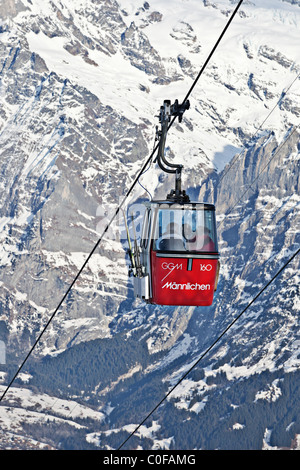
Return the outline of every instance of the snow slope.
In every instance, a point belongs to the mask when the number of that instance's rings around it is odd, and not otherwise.
[[[191,97],[192,108],[185,117],[193,123],[192,131],[186,129],[179,145],[178,136],[170,135],[170,144],[177,149],[184,147],[181,157],[188,167],[193,167],[199,159],[199,146],[219,171],[245,143],[232,130],[239,128],[250,138],[300,72],[299,35],[299,12],[296,7],[280,0],[257,2],[245,2],[223,39]],[[183,99],[213,47],[225,25],[234,5],[227,1],[210,3],[206,2],[175,0],[171,2],[153,1],[146,10],[136,2],[123,0],[119,4],[122,11],[122,18],[128,29],[133,25],[141,30],[161,59],[167,76],[174,77],[170,84],[162,85],[155,83],[154,77],[130,63],[120,43],[109,56],[94,49],[88,51],[89,63],[80,55],[72,55],[64,48],[70,39],[70,33],[65,32],[57,37],[50,37],[41,32],[29,31],[26,36],[31,50],[43,57],[49,69],[94,93],[101,101],[137,123],[146,118],[151,122],[164,99]],[[299,112],[295,116],[291,110],[281,110],[277,107],[263,127],[277,132],[279,140],[286,125],[299,123]],[[76,1],[64,6],[63,14],[67,16],[74,16],[76,25],[84,30],[88,36],[96,38],[99,32],[94,24],[89,23],[78,15],[78,11],[87,7],[86,2]],[[32,1],[31,15],[50,15],[52,9],[46,10],[36,1]],[[299,93],[296,82],[289,91],[289,99],[299,108]],[[18,17],[19,22],[27,18],[28,12],[23,12]],[[147,88],[148,93],[141,91],[140,85]],[[220,121],[226,124],[220,130]]]
[[[1,231],[0,333],[8,345],[7,356],[15,364],[20,362],[94,245],[112,209],[119,202],[152,149],[158,110],[164,99],[183,99],[235,7],[236,1],[156,0],[149,2],[101,0],[93,2],[82,0],[10,2],[1,21],[0,67]],[[196,309],[153,309],[133,301],[131,284],[128,280],[124,246],[113,229],[96,254],[35,352],[57,356],[100,337],[111,341],[112,352],[118,344],[120,332],[128,331],[128,343],[133,332],[141,330],[148,362],[143,370],[140,356],[128,357],[128,369],[117,375],[112,366],[110,383],[101,384],[102,363],[96,366],[97,387],[91,388],[89,375],[82,381],[82,395],[74,397],[72,389],[77,372],[70,360],[68,382],[60,384],[68,404],[57,393],[30,392],[32,377],[24,388],[14,388],[1,410],[0,417],[7,435],[12,431],[42,446],[34,436],[40,422],[48,432],[47,420],[56,421],[56,445],[49,436],[45,441],[58,446],[60,428],[97,447],[115,446],[125,431],[130,432],[144,415],[143,400],[154,401],[183,374],[196,359],[289,256],[299,240],[299,149],[297,128],[300,116],[299,74],[300,70],[299,33],[300,11],[298,3],[277,0],[245,1],[189,99],[192,104],[181,125],[176,124],[168,136],[169,154],[185,166],[184,181],[198,198],[201,183],[212,176],[206,183],[207,194],[214,184],[220,225],[221,270],[219,294],[213,307],[203,315]],[[155,447],[188,446],[201,431],[204,420],[232,440],[234,433],[248,437],[248,446],[255,428],[240,398],[250,390],[249,410],[263,405],[266,416],[260,447],[273,448],[273,410],[280,414],[282,403],[297,403],[297,396],[287,396],[286,383],[299,371],[299,286],[298,265],[296,261],[276,285],[233,331],[228,343],[221,344],[199,372],[184,380],[167,402],[170,422],[161,415],[141,429],[139,436]],[[169,190],[168,182],[154,166],[140,180],[155,197]],[[287,409],[284,436],[298,433],[291,411]],[[238,151],[241,156],[225,178],[221,172]],[[239,201],[244,190],[254,178],[253,190]],[[136,186],[132,200],[145,195],[143,188]],[[203,446],[215,445],[204,429]],[[190,428],[196,430],[187,444],[183,438]],[[244,383],[243,394],[229,395]],[[274,155],[278,157],[263,171],[267,160]],[[90,420],[86,429],[80,420],[86,417]],[[47,380],[36,371],[34,379]],[[233,204],[234,209],[228,217],[224,215]],[[87,374],[92,369],[85,357]],[[283,151],[276,153],[284,141]],[[84,396],[88,404],[80,404]]]

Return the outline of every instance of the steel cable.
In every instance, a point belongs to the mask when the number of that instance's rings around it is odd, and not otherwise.
[[[140,177],[144,172],[152,159],[160,144],[158,143],[144,164],[119,205],[110,220],[107,224],[102,234],[87,257],[82,266],[79,270],[52,314],[41,332],[16,372],[0,398],[0,402],[2,401],[10,388],[39,342],[68,295],[76,282],[87,265],[96,250],[99,246],[110,227],[118,215],[128,197],[137,183]],[[204,71],[216,49],[243,2],[243,0],[240,0],[229,19],[217,41],[193,83],[184,99],[183,103],[185,103]],[[169,123],[169,128],[171,127],[175,119],[175,118]]]
[[[128,441],[140,428],[146,421],[161,405],[188,375],[213,348],[221,339],[228,331],[240,318],[248,309],[271,284],[283,271],[290,263],[300,252],[300,247],[296,251],[289,259],[277,272],[272,278],[258,293],[248,304],[243,310],[224,330],[210,346],[206,350],[180,379],[169,391],[163,398],[148,414],[142,421],[119,447],[117,450],[120,450]]]

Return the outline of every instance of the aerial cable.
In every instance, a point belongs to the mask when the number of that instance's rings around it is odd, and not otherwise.
[[[263,172],[268,166],[270,163],[280,151],[297,129],[299,125],[295,128],[294,128],[287,138],[282,142],[271,157],[266,164],[254,179],[248,186],[236,202],[224,213],[224,217],[223,218],[217,225],[217,226],[218,231],[226,219],[227,217],[233,210],[242,200],[245,195],[251,188],[255,181],[260,177]],[[221,305],[222,308],[222,306],[224,302],[224,300]]]
[[[282,143],[280,147],[271,158],[269,161],[261,171],[255,180],[252,181],[252,182],[247,189],[243,194],[244,197],[244,195],[251,187],[254,181],[258,178],[268,165],[270,162],[275,156],[283,146],[288,140],[291,136],[295,130],[294,128],[293,132],[291,132],[287,139]],[[127,232],[127,236],[130,243],[130,238],[126,220],[125,219],[125,224]],[[242,198],[242,197],[232,206],[231,210],[239,203]],[[226,216],[227,215],[231,212],[226,212]],[[221,221],[220,224],[219,223],[218,228],[222,223]],[[125,213],[124,215],[124,220],[125,218]],[[141,422],[141,426],[144,422],[144,420],[142,424]],[[221,306],[222,306],[224,302],[223,302]],[[279,273],[275,276],[276,277]],[[146,172],[148,170],[147,168]],[[131,252],[133,251],[131,250],[130,250]],[[135,264],[133,263],[132,263],[133,265]],[[255,300],[257,297],[254,299]],[[153,412],[155,411],[154,409]]]
[[[82,266],[76,275],[65,293],[36,340],[15,374],[11,380],[0,398],[0,402],[2,401],[18,375],[39,342],[50,324],[78,279],[90,260],[92,256],[102,241],[105,235],[108,231],[114,220],[115,220],[127,199],[137,183],[140,177],[144,172],[151,161],[155,153],[159,146],[159,142],[153,150],[151,154],[146,161],[120,203],[109,222],[107,224],[102,234],[87,257]],[[228,28],[238,11],[244,0],[240,0],[229,19],[217,41],[193,83],[184,99],[183,104],[187,102],[189,96],[203,73],[211,58]],[[169,123],[169,129],[175,120],[175,116],[171,122]]]
[[[139,177],[143,175],[151,168],[152,160],[152,158],[149,162],[148,168],[144,170],[144,172],[139,176],[138,180],[138,184],[143,188],[146,193],[147,191],[150,201],[153,199],[152,196],[152,194],[148,191],[146,187],[145,188],[141,182],[140,183]],[[155,138],[153,146],[153,153],[155,150],[155,143],[157,140],[156,135]]]
[[[152,410],[134,430],[127,438],[118,448],[119,451],[128,441],[139,429],[146,421],[160,406],[170,395],[178,386],[214,347],[228,331],[241,317],[259,297],[270,285],[284,270],[299,253],[300,251],[300,247],[296,251],[288,260],[277,272],[271,279],[258,293],[247,305],[243,310],[224,330],[218,337],[206,350],[180,379],[169,391],[163,398]]]
[[[187,104],[188,99],[205,69],[218,46],[227,30],[238,11],[244,0],[240,0],[232,14],[218,39],[199,72],[188,92],[185,97],[182,103],[183,106],[186,102]],[[176,115],[171,121],[168,128],[169,130],[176,118]]]
[[[219,223],[217,227],[218,228],[221,226],[224,221],[226,216],[230,214],[232,211],[243,198],[246,193],[250,190],[252,186],[255,182],[260,177],[264,170],[268,167],[271,162],[277,155],[292,136],[297,130],[299,126],[299,125],[293,129],[288,136],[281,144],[276,150],[268,161],[258,174],[252,181],[245,190],[236,202],[225,212],[224,217]]]
[[[262,122],[256,130],[251,139],[252,141],[261,129],[262,127],[281,102],[284,97],[285,97],[296,80],[300,78],[300,72],[294,79],[288,87],[282,92],[280,97],[276,103]],[[243,150],[235,156],[232,160],[230,164],[227,168],[225,168],[218,182],[218,186],[224,178],[239,159],[243,152]],[[212,190],[210,190],[211,194]],[[208,198],[210,195],[209,193]]]

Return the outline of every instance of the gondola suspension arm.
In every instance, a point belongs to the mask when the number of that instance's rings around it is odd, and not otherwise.
[[[171,191],[167,198],[168,199],[176,200],[178,202],[188,202],[189,198],[181,188],[181,177],[183,165],[168,162],[165,157],[165,147],[167,134],[171,117],[177,118],[181,123],[184,112],[190,108],[190,103],[188,99],[180,105],[176,99],[172,106],[170,100],[165,100],[160,109],[159,120],[161,124],[161,129],[158,133],[159,139],[158,153],[156,159],[154,160],[164,172],[171,174],[175,174],[175,190]]]

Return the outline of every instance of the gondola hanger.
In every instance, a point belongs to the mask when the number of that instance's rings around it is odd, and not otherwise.
[[[163,305],[187,305],[204,306],[211,305],[217,285],[219,266],[219,255],[217,245],[217,237],[214,205],[201,202],[192,202],[181,186],[181,180],[183,165],[171,163],[165,158],[165,148],[167,133],[170,126],[170,121],[177,118],[181,123],[184,112],[190,108],[189,100],[180,105],[177,99],[172,106],[170,100],[165,100],[160,109],[159,120],[162,128],[156,133],[159,139],[158,154],[154,161],[164,172],[175,175],[175,188],[170,191],[165,200],[152,200],[145,203],[145,211],[141,238],[138,242],[134,232],[134,250],[129,253],[134,262],[135,269],[130,269],[133,276],[135,296],[149,303]]]

